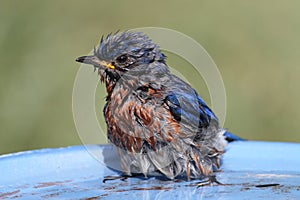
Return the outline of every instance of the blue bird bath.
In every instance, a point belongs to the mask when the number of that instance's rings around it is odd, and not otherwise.
[[[74,146],[54,149],[44,149],[10,154],[0,156],[0,199],[122,199],[228,199],[300,199],[300,144],[293,143],[260,142],[248,141],[230,143],[223,158],[221,171],[216,173],[216,178],[224,185],[218,185],[199,187],[195,186],[199,181],[195,180],[190,182],[165,180],[159,177],[151,177],[147,178],[139,177],[123,180],[113,180],[103,183],[103,177],[118,175],[114,169],[119,169],[119,162],[114,148],[109,145]]]

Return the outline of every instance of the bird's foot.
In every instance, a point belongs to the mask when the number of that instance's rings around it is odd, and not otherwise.
[[[120,176],[117,175],[115,176],[105,176],[102,182],[105,183],[107,181],[119,180],[124,181],[130,176],[126,175],[118,175]]]
[[[201,182],[197,183],[197,187],[209,186],[214,184],[214,183],[218,185],[223,185],[222,183],[217,180],[215,175],[211,175],[206,177],[205,176],[205,180],[204,178]]]

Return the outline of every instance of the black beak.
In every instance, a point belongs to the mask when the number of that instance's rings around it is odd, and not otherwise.
[[[82,57],[78,57],[76,60],[76,62],[78,62],[83,63],[86,58],[86,56],[80,56]]]
[[[91,56],[82,56],[77,58],[76,61],[81,63],[90,64],[94,66],[95,67],[102,68],[106,68],[115,69],[115,66],[114,66],[110,63],[109,62],[101,61],[98,57],[94,55],[89,55]]]
[[[95,56],[80,56],[82,57],[78,57],[76,60],[76,62],[78,62],[82,63],[95,65],[99,59]]]

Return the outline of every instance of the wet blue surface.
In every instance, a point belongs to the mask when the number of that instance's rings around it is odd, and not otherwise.
[[[210,199],[300,199],[300,144],[292,143],[257,142],[246,141],[228,144],[228,149],[223,158],[222,171],[215,174],[218,180],[225,185],[217,185],[201,187],[195,186],[199,181],[195,180],[190,182],[164,180],[158,177],[140,178],[130,178],[124,181],[117,180],[102,182],[105,176],[118,174],[114,169],[119,170],[119,165],[116,153],[110,145],[101,145],[77,146],[54,149],[43,149],[0,156],[0,168],[1,172],[0,183],[0,199],[115,199]]]

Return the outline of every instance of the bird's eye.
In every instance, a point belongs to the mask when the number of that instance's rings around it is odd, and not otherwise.
[[[116,60],[117,62],[123,64],[121,63],[125,63],[128,59],[127,55],[122,55],[116,58]]]

